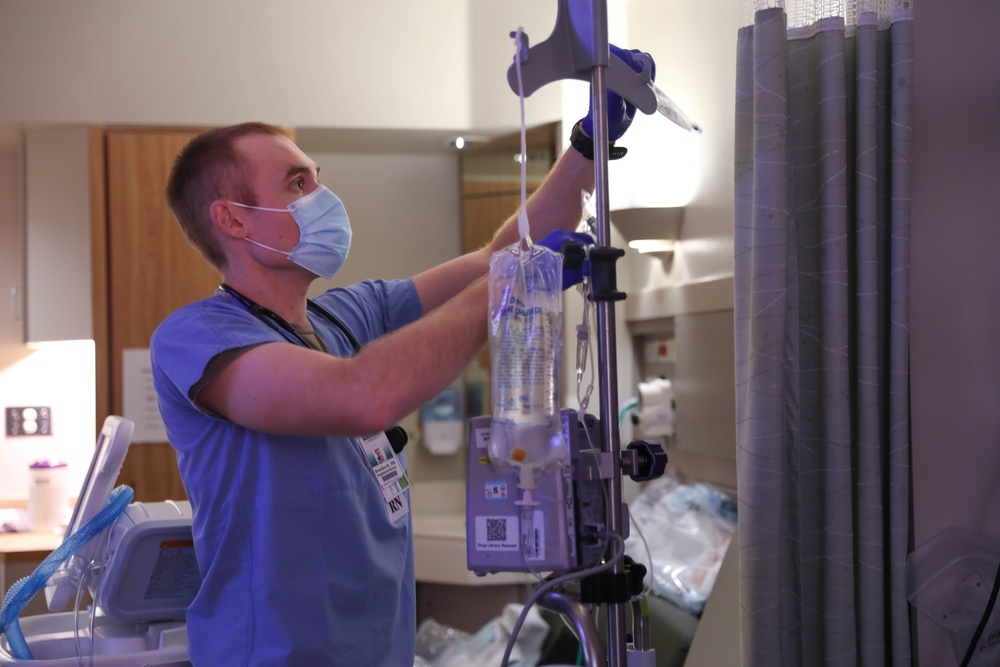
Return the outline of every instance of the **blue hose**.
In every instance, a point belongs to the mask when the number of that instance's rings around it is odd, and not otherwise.
[[[135,492],[129,487],[123,484],[112,491],[108,505],[92,519],[70,536],[39,565],[32,574],[15,582],[6,594],[0,614],[0,636],[6,633],[13,657],[19,660],[32,660],[33,657],[19,625],[18,616],[36,593],[45,588],[48,580],[61,566],[64,562],[90,540],[115,521],[133,500]]]
[[[621,426],[628,413],[639,407],[639,402],[637,398],[632,398],[620,409],[619,414],[619,418],[618,423],[619,427]]]

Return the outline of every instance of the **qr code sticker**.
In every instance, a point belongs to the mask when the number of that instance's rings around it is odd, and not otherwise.
[[[487,542],[507,542],[507,523],[505,519],[487,518],[486,522]]]
[[[517,516],[495,516],[477,516],[475,523],[475,534],[476,550],[483,551],[515,551],[519,549],[519,525]]]

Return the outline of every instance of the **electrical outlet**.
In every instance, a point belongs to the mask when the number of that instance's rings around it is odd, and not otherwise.
[[[52,436],[52,416],[50,407],[9,407],[5,409],[6,419],[6,436]]]

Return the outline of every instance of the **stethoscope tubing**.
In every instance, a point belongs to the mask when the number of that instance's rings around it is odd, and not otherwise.
[[[272,311],[256,303],[227,284],[223,283],[218,288],[231,296],[248,309],[251,314],[270,328],[293,342],[308,348],[312,347],[287,321]],[[361,347],[357,339],[346,325],[330,312],[310,299],[306,301],[308,310],[319,315],[337,327],[346,337],[356,353],[360,351]]]

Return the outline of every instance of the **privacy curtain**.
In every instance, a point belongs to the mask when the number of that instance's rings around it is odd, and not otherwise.
[[[905,569],[909,535],[908,295],[912,39],[911,2],[866,1],[785,3],[761,9],[759,0],[751,22],[738,33],[735,244],[738,484],[740,525],[743,665],[911,665]]]

